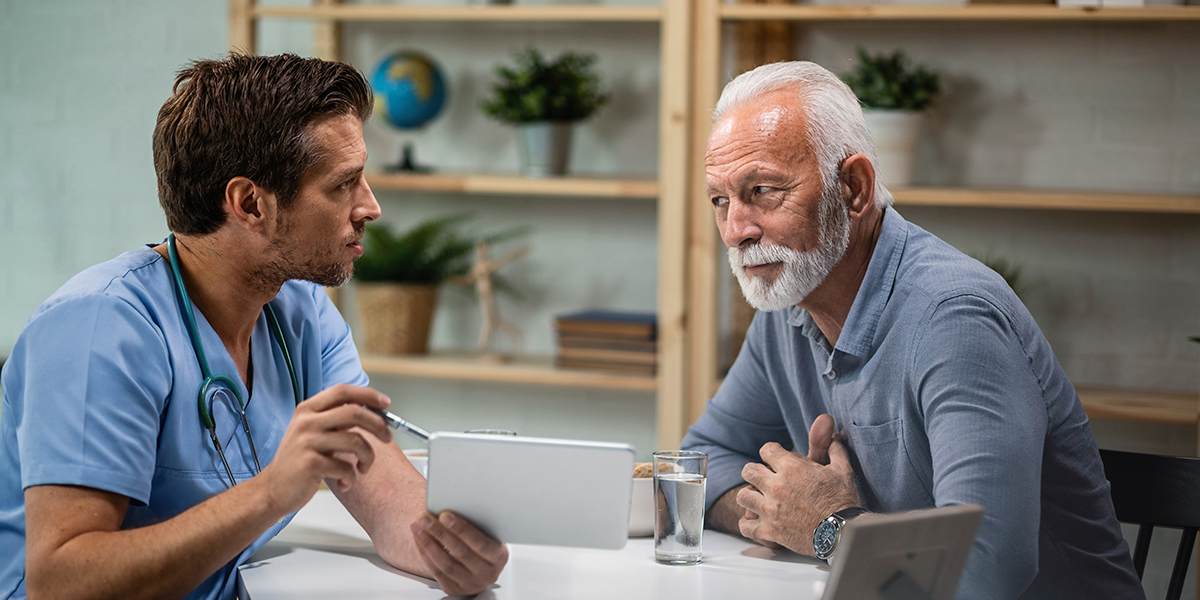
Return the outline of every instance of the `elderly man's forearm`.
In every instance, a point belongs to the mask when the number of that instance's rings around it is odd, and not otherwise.
[[[711,507],[706,517],[706,524],[710,529],[741,536],[739,522],[745,511],[738,505],[736,498],[739,491],[747,485],[743,484],[732,489],[721,496]]]

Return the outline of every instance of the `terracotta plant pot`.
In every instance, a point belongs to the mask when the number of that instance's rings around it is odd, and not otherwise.
[[[356,291],[361,327],[361,335],[365,353],[396,355],[426,353],[437,289],[437,285],[417,285],[377,282],[357,282]]]

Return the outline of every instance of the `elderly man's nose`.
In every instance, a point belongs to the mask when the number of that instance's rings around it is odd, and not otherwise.
[[[752,207],[732,197],[729,203],[724,227],[722,233],[723,240],[727,247],[739,247],[754,243],[761,237],[761,229],[757,226],[756,212]]]

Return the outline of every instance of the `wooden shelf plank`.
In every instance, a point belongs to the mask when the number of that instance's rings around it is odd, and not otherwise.
[[[593,371],[562,369],[555,367],[551,357],[516,357],[504,362],[491,361],[472,354],[450,353],[435,353],[427,355],[401,356],[381,356],[365,354],[361,356],[363,368],[370,375],[393,375],[428,378],[606,389],[641,391],[653,392],[657,389],[657,378]]]
[[[541,22],[659,22],[662,17],[662,9],[658,7],[555,6],[466,6],[454,7],[377,5],[301,6],[281,6],[261,5],[254,8],[254,16],[347,21],[399,22],[408,21]]]
[[[1076,386],[1076,391],[1089,418],[1184,424],[1193,425],[1200,423],[1200,394],[1168,392],[1085,386]],[[717,380],[708,397],[715,395],[724,378]]]
[[[530,178],[513,175],[457,173],[409,174],[392,174],[368,173],[367,183],[374,189],[480,193],[622,198],[629,199],[657,199],[659,192],[658,182],[653,179],[632,179],[576,177]]]
[[[916,187],[891,189],[897,205],[924,206],[1017,208],[1102,211],[1189,213],[1200,213],[1200,195],[1150,194],[1118,193],[1109,192],[963,188],[926,188]]]
[[[1000,4],[992,5],[978,4],[958,6],[932,5],[882,5],[840,6],[723,4],[720,11],[721,19],[728,21],[762,20],[783,21],[1064,21],[1099,21],[1122,22],[1167,21],[1200,21],[1200,6],[1139,7],[1060,7],[1053,5],[1014,5]]]
[[[1200,395],[1189,393],[1149,391],[1083,386],[1077,386],[1076,390],[1089,418],[1111,419],[1195,425],[1200,421]]]

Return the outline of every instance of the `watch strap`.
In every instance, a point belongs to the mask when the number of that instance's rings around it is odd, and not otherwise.
[[[844,521],[848,521],[852,519],[868,512],[866,509],[859,507],[850,507],[834,513],[832,515],[839,517]]]

